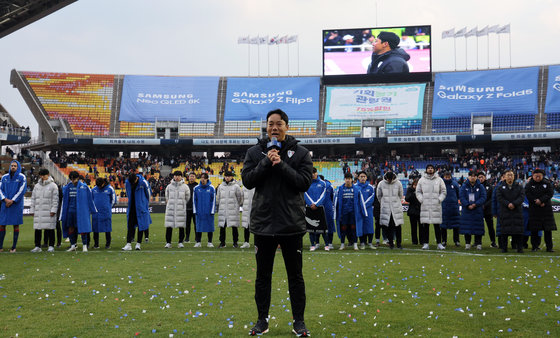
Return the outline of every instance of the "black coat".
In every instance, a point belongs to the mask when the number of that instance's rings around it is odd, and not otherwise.
[[[483,207],[485,217],[491,217],[492,215],[492,201],[493,187],[487,182],[489,181],[485,181],[482,185],[483,185],[486,191],[486,200]]]
[[[408,186],[406,192],[405,201],[409,202],[409,207],[407,213],[409,217],[412,216],[420,217],[420,211],[421,205],[417,198],[415,193],[416,189],[411,186]]]
[[[512,235],[523,234],[524,232],[523,211],[522,204],[525,198],[523,188],[516,182],[513,183],[510,188],[505,182],[497,187],[494,192],[496,196],[499,209],[499,220],[501,228],[501,234],[506,235]],[[515,207],[513,210],[509,210],[508,206],[511,202]]]
[[[538,183],[530,179],[525,188],[526,195],[529,202],[529,217],[528,230],[534,231],[547,230],[545,231],[557,230],[552,207],[551,200],[554,193],[552,184],[549,180],[545,179]],[[544,205],[543,207],[536,205],[535,200],[539,199]]]
[[[377,220],[381,219],[380,218],[381,205],[379,200],[378,199],[377,192],[375,195],[373,207],[374,218]]]
[[[252,147],[247,151],[241,175],[244,186],[248,189],[255,188],[251,212],[250,231],[255,234],[267,236],[280,236],[302,234],[306,234],[305,206],[304,194],[311,186],[313,164],[308,149],[298,145],[298,141],[293,137],[287,134],[279,153],[282,160],[280,164],[272,166],[272,162],[268,159],[266,145],[269,140],[268,138],[260,140],[258,144]]]

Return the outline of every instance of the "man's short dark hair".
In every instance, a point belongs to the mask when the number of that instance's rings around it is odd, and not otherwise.
[[[200,177],[205,179],[209,179],[209,175],[206,173],[202,173],[200,176]]]
[[[312,171],[313,173],[317,173],[318,171],[316,167],[313,167]]]
[[[173,176],[181,176],[183,175],[181,171],[177,170],[173,172]]]
[[[45,168],[43,168],[39,170],[38,175],[40,176],[47,175],[49,174],[49,170]]]
[[[224,176],[229,176],[233,177],[234,175],[232,171],[226,171],[224,174]]]
[[[137,177],[138,178],[135,172],[130,172],[128,176],[129,183],[130,182],[136,182]]]
[[[353,175],[350,173],[345,173],[344,175],[344,179],[349,178],[353,180]]]
[[[486,175],[484,171],[479,171],[477,175],[477,176],[481,176],[481,175],[485,177],[486,177]]]
[[[472,170],[470,170],[468,174],[468,176],[478,176],[476,171]]]
[[[400,39],[397,34],[396,34],[392,32],[383,31],[378,34],[377,38],[383,42],[387,42],[392,50],[397,48],[399,43],[400,43]]]
[[[543,176],[545,175],[545,171],[542,169],[538,168],[534,170],[533,173],[534,174],[542,174]]]
[[[80,177],[79,173],[76,171],[71,171],[69,174],[69,179],[72,180],[76,179]]]
[[[364,171],[359,171],[357,176],[360,176],[362,174],[366,175],[366,177],[368,177],[367,173]]]
[[[280,115],[281,119],[286,123],[287,126],[289,124],[289,120],[288,116],[285,112],[280,109],[276,109],[268,112],[266,119],[268,122],[269,117],[272,115],[276,114]]]
[[[189,171],[188,176],[193,175],[195,175],[196,178],[196,176],[195,172],[190,172]]]

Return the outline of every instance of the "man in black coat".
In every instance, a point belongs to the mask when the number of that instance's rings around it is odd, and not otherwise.
[[[507,252],[507,239],[510,234],[518,253],[523,253],[523,239],[524,227],[522,206],[525,196],[523,189],[519,183],[515,182],[515,175],[511,169],[507,169],[504,173],[505,179],[501,185],[498,185],[495,192],[497,199],[499,211],[499,222],[501,227],[500,246],[503,252]]]
[[[493,188],[486,180],[486,174],[482,171],[478,173],[478,178],[479,182],[483,185],[486,191],[486,200],[483,207],[484,218],[487,226],[488,232],[491,242],[491,246],[495,248],[497,247],[496,243],[495,232],[493,221],[492,208],[492,198]]]
[[[398,46],[400,42],[400,38],[395,33],[391,32],[381,31],[378,35],[374,42],[373,48],[372,59],[367,71],[368,74],[378,74],[401,73],[409,73],[409,69],[407,61],[410,59],[410,55],[400,48]]]
[[[527,184],[525,189],[529,205],[529,219],[528,228],[531,232],[531,242],[533,251],[537,251],[540,244],[540,239],[537,232],[543,230],[547,252],[553,252],[552,231],[557,229],[553,213],[551,202],[553,195],[553,185],[548,179],[544,178],[544,171],[541,169],[534,169],[532,177]]]
[[[293,332],[299,336],[308,337],[309,333],[304,322],[304,313],[306,301],[305,288],[302,270],[302,256],[303,236],[306,232],[305,205],[304,194],[311,185],[313,165],[309,151],[300,145],[294,137],[287,135],[289,119],[286,113],[279,109],[271,111],[267,114],[267,138],[261,140],[247,151],[242,172],[243,185],[248,189],[255,188],[250,219],[250,230],[254,235],[255,252],[257,267],[255,285],[255,297],[258,313],[258,321],[248,334],[257,335],[268,332],[268,317],[271,298],[271,283],[274,259],[277,248],[281,248],[288,277],[289,292],[294,321]]]

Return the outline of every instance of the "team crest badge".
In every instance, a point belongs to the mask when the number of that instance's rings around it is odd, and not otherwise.
[[[294,155],[295,151],[291,150],[290,149],[287,153],[288,157],[290,158]]]

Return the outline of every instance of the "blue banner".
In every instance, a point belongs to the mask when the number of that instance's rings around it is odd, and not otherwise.
[[[127,75],[124,79],[119,120],[131,122],[179,121],[184,122],[203,122],[212,123],[216,122],[218,87],[219,77],[177,77],[155,76],[139,76]]]
[[[517,113],[538,114],[538,66],[530,68],[507,69],[483,71],[440,73],[436,74],[434,90],[434,98],[432,114],[432,118],[443,118],[461,116],[469,116],[473,113]]]
[[[560,66],[549,66],[548,73],[548,78],[547,93],[545,107],[545,113],[560,113]]]
[[[318,120],[319,116],[319,101],[320,81],[320,77],[304,77],[300,78],[228,78],[224,121],[251,121],[266,120],[266,116],[269,111],[276,109],[281,109],[286,112],[291,120]]]

